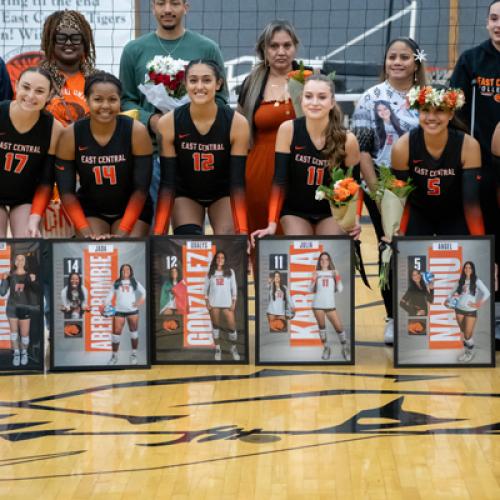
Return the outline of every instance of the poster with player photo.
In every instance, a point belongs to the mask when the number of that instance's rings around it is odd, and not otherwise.
[[[395,334],[394,361],[396,367],[476,366],[494,366],[494,314],[493,241],[492,237],[459,237],[426,238],[416,237],[396,237],[394,303],[398,305],[395,309]]]
[[[113,239],[100,241],[54,240],[51,246],[52,279],[51,302],[51,370],[132,368],[149,366],[149,315],[147,242],[143,240],[125,240]]]
[[[42,371],[44,367],[44,307],[41,271],[42,246],[44,241],[31,239],[8,239],[0,241],[0,370],[6,370],[13,371],[38,370]]]
[[[257,243],[257,253],[258,271],[256,281],[256,364],[354,364],[354,275],[353,242],[349,237],[327,237],[278,237],[261,239]]]
[[[247,239],[243,236],[225,236],[175,237],[153,237],[151,243],[152,293],[152,315],[154,319],[153,363],[189,363],[204,364],[237,363],[244,364],[248,363],[247,292]]]

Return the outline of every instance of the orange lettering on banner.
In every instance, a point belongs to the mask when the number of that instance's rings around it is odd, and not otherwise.
[[[113,320],[111,317],[105,317],[101,315],[101,307],[119,273],[118,266],[118,249],[109,244],[93,244],[84,250],[84,283],[89,295],[89,304],[90,310],[85,316],[85,352],[94,352],[111,351],[111,339]]]
[[[182,254],[184,274],[184,278],[187,290],[187,313],[184,317],[183,347],[188,348],[213,348],[214,344],[213,339],[211,319],[206,305],[204,289],[206,279],[211,261],[216,251],[215,247],[210,241],[194,242],[189,241],[182,247]]]
[[[310,290],[312,275],[316,268],[318,258],[323,249],[322,245],[317,244],[312,247],[302,248],[294,243],[290,244],[290,265],[289,280],[290,294],[295,305],[295,314],[294,318],[290,320],[290,346],[294,347],[305,346],[321,346],[322,344],[319,335],[319,328],[312,309],[313,294]]]
[[[429,349],[463,349],[462,336],[455,317],[455,312],[443,304],[447,297],[456,287],[460,276],[462,265],[462,247],[456,243],[446,242],[436,242],[429,249],[428,255],[429,259],[429,271],[434,274],[434,299],[429,309]]]
[[[11,349],[10,332],[10,326],[6,314],[7,296],[3,297],[0,297],[0,349]],[[11,246],[4,243],[2,248],[0,250],[0,273],[10,273],[11,261],[10,262],[11,254]]]

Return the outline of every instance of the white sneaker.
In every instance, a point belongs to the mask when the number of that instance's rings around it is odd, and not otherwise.
[[[343,356],[346,361],[350,361],[351,357],[350,347],[348,343],[346,341],[345,343],[341,343],[341,351]]]
[[[213,338],[214,340],[218,340],[220,336],[220,330],[213,330],[212,333],[213,334]]]
[[[387,318],[385,327],[384,332],[384,341],[386,345],[393,345],[394,341],[394,322],[393,318]]]
[[[228,337],[230,341],[235,342],[237,341],[237,331],[233,331],[235,332],[230,332],[228,335]]]
[[[222,356],[221,349],[220,345],[216,345],[215,348],[215,352],[214,357],[215,361],[221,361]]]
[[[129,360],[131,365],[137,365],[138,363],[137,355],[136,353],[132,353],[130,356]]]
[[[474,358],[475,354],[474,349],[465,348],[464,352],[457,358],[458,362],[464,363],[468,363],[469,362]]]
[[[238,361],[240,360],[240,356],[238,352],[237,347],[236,345],[232,345],[230,349],[230,352],[233,358],[233,360]]]
[[[28,363],[28,356],[26,351],[22,351],[21,354],[20,364],[23,366],[26,366]]]
[[[14,353],[13,358],[13,362],[12,360],[13,366],[18,367],[20,364],[20,353]]]
[[[116,365],[118,361],[118,355],[115,353],[113,353],[109,361],[108,360],[108,365]]]
[[[331,348],[327,345],[326,344],[323,350],[322,356],[322,360],[327,360],[330,358],[331,352]]]

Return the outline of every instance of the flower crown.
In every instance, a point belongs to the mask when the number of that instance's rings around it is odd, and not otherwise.
[[[460,89],[451,88],[438,90],[430,86],[421,87],[415,86],[407,93],[407,101],[410,109],[420,109],[428,107],[444,108],[453,111],[461,108],[465,103],[465,97],[463,91]]]

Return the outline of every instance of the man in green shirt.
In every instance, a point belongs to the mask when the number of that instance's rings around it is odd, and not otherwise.
[[[185,0],[152,0],[152,10],[157,22],[156,30],[128,43],[124,48],[120,62],[120,78],[123,87],[121,107],[123,111],[135,109],[139,111],[139,120],[146,125],[154,138],[157,132],[157,124],[161,114],[146,98],[138,88],[139,84],[145,83],[146,69],[146,64],[157,55],[167,56],[188,61],[196,59],[211,59],[218,63],[223,70],[224,62],[219,47],[215,42],[200,34],[186,29],[184,25],[184,16],[188,13],[189,3]],[[159,162],[155,160],[151,190],[152,198],[156,202],[159,181]],[[227,87],[218,93],[218,100],[227,104],[228,96]]]

